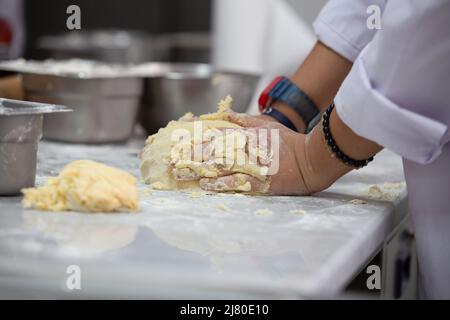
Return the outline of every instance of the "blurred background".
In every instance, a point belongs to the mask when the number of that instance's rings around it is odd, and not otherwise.
[[[180,50],[155,57],[148,55],[144,60],[157,58],[170,61],[210,62],[213,57],[211,52],[213,44],[218,46],[229,38],[235,38],[236,44],[240,41],[247,46],[253,45],[259,49],[263,38],[287,18],[279,17],[280,6],[286,6],[285,11],[290,11],[285,26],[289,27],[293,19],[308,29],[326,0],[311,1],[305,0],[192,0],[188,1],[178,0],[99,0],[95,1],[81,0],[76,1],[62,0],[43,0],[39,1],[23,0],[0,0],[0,42],[3,49],[9,49],[8,54],[3,54],[3,58],[7,57],[12,58],[22,56],[28,59],[43,59],[55,56],[56,36],[61,38],[73,36],[73,42],[65,42],[66,47],[80,45],[82,36],[88,37],[90,33],[101,31],[112,34],[119,31],[129,32],[133,35],[154,36],[173,40],[174,35],[178,35],[178,47],[192,47],[197,47],[197,54],[183,55]],[[67,15],[66,8],[74,4],[81,8],[81,30],[68,30],[66,26]],[[98,42],[112,46],[114,38],[97,37]],[[252,49],[254,64],[262,58]],[[297,38],[297,42],[301,42],[305,35],[300,33]],[[232,49],[241,52],[245,49],[236,47]],[[62,51],[64,46],[58,42],[58,48]],[[167,40],[166,45],[171,44]],[[271,45],[265,41],[265,45]]]
[[[310,51],[316,40],[312,28],[313,21],[327,0],[126,0],[71,1],[67,0],[0,0],[0,60],[7,60],[21,58],[28,60],[47,60],[87,59],[109,64],[144,65],[139,75],[142,84],[118,79],[105,79],[95,82],[84,79],[69,79],[52,75],[48,77],[36,76],[16,68],[23,78],[0,79],[0,95],[34,101],[67,105],[74,110],[73,115],[50,115],[45,118],[44,138],[72,142],[92,143],[121,141],[130,138],[135,121],[148,133],[153,133],[169,121],[180,117],[188,111],[199,114],[215,111],[217,102],[229,93],[234,99],[233,109],[238,112],[258,113],[257,100],[259,93],[276,75],[291,75]],[[69,30],[67,22],[73,12],[66,12],[72,4],[80,8],[80,30]],[[4,88],[10,88],[20,83],[22,95],[6,94]],[[91,66],[71,64],[71,70],[92,70]],[[55,64],[45,64],[40,73],[58,68]],[[104,92],[94,89],[95,85],[110,89]],[[134,86],[134,90],[124,90],[130,86]],[[120,83],[120,90],[114,88]]]

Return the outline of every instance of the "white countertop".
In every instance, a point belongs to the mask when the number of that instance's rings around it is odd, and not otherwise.
[[[20,203],[22,197],[0,197],[0,298],[225,298],[292,298],[325,296],[338,294],[359,270],[380,248],[385,238],[406,215],[406,190],[404,184],[393,186],[385,183],[403,182],[403,172],[400,158],[384,150],[369,167],[348,174],[327,191],[311,197],[258,197],[238,195],[204,195],[195,199],[188,193],[170,191],[148,191],[149,187],[140,183],[141,211],[136,214],[112,214],[58,213],[23,210]],[[72,160],[86,158],[122,168],[139,177],[137,153],[142,144],[136,142],[126,145],[90,146],[53,143],[42,141],[39,146],[37,184],[42,183],[48,175],[56,175],[63,166]],[[65,286],[68,275],[65,269],[70,265],[78,265],[81,269],[81,290],[68,290]],[[369,194],[369,188],[376,183],[383,192],[376,196]],[[364,199],[367,204],[351,204],[350,199]],[[268,209],[273,213],[259,215],[254,212],[259,209]],[[304,215],[290,213],[295,209],[306,210]],[[222,204],[231,210],[224,212]]]

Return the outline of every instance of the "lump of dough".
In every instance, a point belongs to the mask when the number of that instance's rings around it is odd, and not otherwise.
[[[157,133],[148,137],[141,155],[141,162],[140,169],[144,182],[157,189],[178,189],[199,188],[199,184],[198,180],[190,181],[181,181],[173,178],[170,165],[172,158],[171,152],[172,148],[176,148],[180,146],[179,141],[172,141],[172,135],[175,130],[184,129],[188,131],[193,139],[197,139],[194,133],[195,121],[186,121],[186,116],[177,121],[171,121],[165,128],[161,128]],[[227,121],[228,112],[231,108],[232,98],[229,96],[219,102],[217,112],[199,116],[203,132],[220,128],[240,128],[239,125]],[[268,177],[261,173],[261,168],[255,165],[248,164],[244,165],[234,164],[230,169],[232,172],[248,174],[254,176],[263,181]],[[184,166],[176,169],[189,168],[204,177],[216,177],[217,174],[212,167],[210,171],[206,167],[199,166],[193,161],[179,161],[178,165]],[[248,192],[250,187],[250,183],[243,185],[241,191]]]
[[[23,204],[24,208],[34,208],[39,210],[58,211],[108,212],[130,212],[139,210],[139,198],[135,178],[125,171],[102,164],[94,161],[86,160],[78,160],[72,162],[65,166],[58,176],[49,178],[45,185],[35,188],[31,188],[21,189],[24,195]]]

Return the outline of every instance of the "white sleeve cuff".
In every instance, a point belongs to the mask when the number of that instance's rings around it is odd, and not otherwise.
[[[422,164],[430,163],[440,155],[443,145],[450,140],[447,125],[440,122],[399,106],[372,87],[361,55],[356,61],[351,71],[342,85],[335,99],[337,112],[343,122],[359,135],[375,142],[409,160]]]

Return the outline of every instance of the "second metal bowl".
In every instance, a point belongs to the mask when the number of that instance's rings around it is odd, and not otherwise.
[[[217,102],[230,94],[233,99],[233,110],[237,112],[245,112],[251,101],[259,79],[259,75],[232,72],[214,71],[208,64],[187,64],[183,63],[159,64],[151,64],[146,65],[153,75],[145,78],[143,95],[139,118],[141,125],[150,133],[154,133],[170,121],[178,118],[189,112],[198,115],[217,111]],[[140,68],[145,71],[145,65]]]
[[[81,143],[95,143],[118,142],[126,140],[131,136],[139,106],[142,89],[142,79],[135,77],[113,77],[95,78],[89,77],[85,78],[56,75],[30,74],[23,74],[23,83],[26,100],[65,105],[73,109],[73,114],[53,114],[46,117],[44,123],[44,138],[59,141]]]

